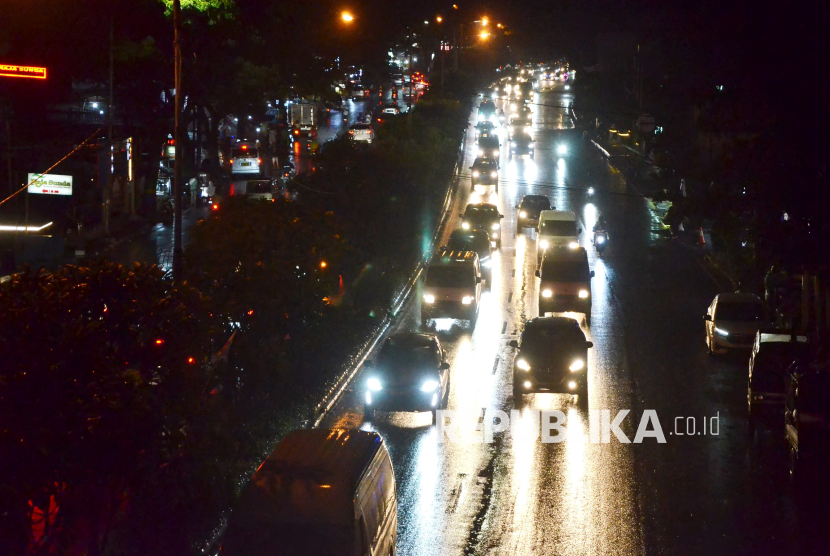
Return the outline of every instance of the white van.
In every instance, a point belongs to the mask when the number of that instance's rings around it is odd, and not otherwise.
[[[573,211],[545,210],[540,213],[537,231],[537,258],[539,261],[546,250],[562,247],[574,249],[579,248],[579,236],[583,231],[578,218]]]
[[[230,162],[232,174],[259,174],[260,170],[261,160],[258,155],[258,151],[256,145],[252,143],[240,142],[231,147],[231,157]]]
[[[292,430],[259,468],[245,488],[231,515],[222,543],[221,556],[261,556],[277,554],[289,554],[299,556],[367,556],[395,554],[397,527],[397,504],[394,475],[390,457],[382,439],[377,433],[343,429]]]

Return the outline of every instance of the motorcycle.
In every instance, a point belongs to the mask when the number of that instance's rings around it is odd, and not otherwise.
[[[599,230],[595,232],[594,239],[594,244],[598,254],[601,256],[607,246],[608,238],[607,231],[603,230]]]

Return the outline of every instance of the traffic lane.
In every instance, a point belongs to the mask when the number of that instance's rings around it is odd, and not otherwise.
[[[418,554],[440,545],[442,553],[474,553],[486,547],[506,554],[554,550],[581,553],[592,547],[599,553],[614,546],[638,547],[638,536],[619,524],[637,523],[631,480],[621,480],[632,468],[624,450],[604,450],[574,442],[553,446],[526,439],[500,439],[494,444],[469,444],[437,443],[428,414],[393,414],[376,418],[369,427],[381,432],[389,445],[399,483],[400,524],[398,549],[404,554]],[[452,381],[449,408],[457,411],[469,430],[483,417],[483,408],[509,412],[513,406],[511,389],[513,352],[506,344],[517,337],[525,320],[536,315],[535,244],[528,236],[507,234],[503,248],[494,255],[493,281],[482,299],[481,314],[474,330],[439,320],[435,329],[449,354]],[[584,415],[580,418],[569,395],[530,395],[532,407],[561,410],[571,417],[573,430],[584,429]],[[350,409],[338,408],[339,418],[331,421],[337,426],[360,424],[362,376],[349,397]],[[406,307],[395,331],[420,331],[420,291],[415,292]],[[592,516],[601,511],[616,526],[607,528],[590,527]],[[595,378],[597,364],[590,355],[592,395],[602,381]],[[515,211],[511,211],[504,230],[515,227]],[[409,427],[418,427],[424,432],[413,437]],[[551,518],[550,506],[564,509]],[[602,309],[598,309],[597,319],[602,321]],[[522,186],[533,192],[536,186]]]

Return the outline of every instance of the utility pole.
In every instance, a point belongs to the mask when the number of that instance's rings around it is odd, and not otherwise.
[[[13,181],[12,146],[11,135],[11,106],[10,102],[5,111],[5,123],[7,144],[6,145],[7,170],[8,174],[7,175],[9,191],[9,195],[14,194],[15,188]]]
[[[114,85],[114,26],[115,8],[113,4],[111,15],[109,38],[110,40],[109,63],[109,88],[107,112],[107,125],[108,129],[107,134],[108,139],[107,152],[107,178],[103,188],[102,197],[103,195],[102,204],[104,230],[105,236],[110,236],[110,231],[111,197],[113,176],[112,167],[112,160],[114,147],[113,132],[113,107]]]
[[[173,253],[173,278],[176,282],[182,279],[182,261],[183,257],[182,246],[182,192],[183,156],[181,124],[181,115],[183,103],[182,72],[181,32],[181,0],[173,0],[174,35],[174,55],[175,87],[174,108],[175,112],[174,129],[175,158],[173,188],[174,216]]]

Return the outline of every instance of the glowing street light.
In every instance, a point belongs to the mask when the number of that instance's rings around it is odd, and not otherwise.
[[[457,10],[458,8],[457,4],[453,4],[452,7]]]
[[[437,16],[436,18],[436,22],[440,24],[443,20],[444,19],[440,16]]]
[[[505,27],[500,23],[498,23],[497,26],[499,29],[503,29]]]
[[[481,22],[482,26],[486,27],[489,23],[489,19],[487,17],[483,17],[481,20]]]
[[[490,35],[490,33],[484,31],[480,33],[479,36],[482,40],[487,40]]]
[[[349,12],[344,10],[341,14],[341,19],[346,23],[350,23],[354,20],[354,16]]]

